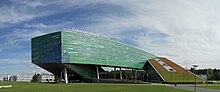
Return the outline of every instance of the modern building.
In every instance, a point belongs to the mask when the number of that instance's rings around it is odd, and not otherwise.
[[[2,78],[2,81],[0,78],[0,81],[11,82],[31,82],[33,78],[34,75],[32,74],[19,74],[15,75],[7,75],[7,76]],[[40,81],[38,82],[55,82],[55,76],[52,74],[43,73],[42,75],[40,72],[39,76],[40,74]]]
[[[139,49],[130,46],[119,42],[114,41],[109,38],[105,37],[95,34],[77,30],[69,32],[61,31],[52,33],[32,38],[32,63],[37,65],[52,73],[62,79],[67,83],[72,80],[100,79],[99,73],[104,71],[103,66],[119,68],[119,69],[123,68],[132,69],[137,77],[138,70],[146,71],[147,80],[151,81],[164,82],[194,82],[195,77],[199,83],[204,80],[196,76],[192,73],[171,61],[165,58],[160,57]],[[121,75],[120,79],[123,79]]]
[[[33,74],[17,74],[19,75],[15,75],[17,76],[17,80],[15,81],[20,82],[31,82],[33,78]]]
[[[55,82],[55,76],[52,74],[42,73],[44,74],[40,74],[41,78],[40,77],[41,81],[42,82]]]

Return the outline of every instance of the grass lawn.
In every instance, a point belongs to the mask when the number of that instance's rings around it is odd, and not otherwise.
[[[142,85],[124,84],[56,84],[38,83],[26,83],[12,82],[14,83],[7,82],[9,83],[0,82],[0,86],[7,85],[12,85],[12,88],[4,88],[0,89],[0,92],[190,92],[192,91],[188,91],[180,89],[176,89],[171,87],[155,85],[147,85],[147,84]]]
[[[220,86],[197,86],[201,88],[213,89],[220,90]]]

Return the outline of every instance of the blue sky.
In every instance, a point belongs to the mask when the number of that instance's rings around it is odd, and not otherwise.
[[[40,35],[58,31],[59,30],[71,30],[75,28],[100,34],[141,49],[159,56],[166,57],[181,65],[181,66],[190,68],[192,64],[198,64],[200,68],[220,68],[219,64],[220,40],[220,9],[220,2],[217,0],[206,1],[196,0],[127,0],[125,1],[117,0],[45,0],[0,0],[0,44],[0,71],[2,74],[13,73],[24,73],[45,72],[44,70],[31,63],[30,51],[30,39]]]

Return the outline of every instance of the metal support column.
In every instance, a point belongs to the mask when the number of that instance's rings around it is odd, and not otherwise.
[[[60,82],[62,82],[62,70],[60,73]]]
[[[149,80],[149,74],[146,74],[147,78],[147,83]]]
[[[116,79],[116,67],[114,67],[114,79]]]
[[[99,84],[99,71],[98,66],[96,66],[97,76],[97,81]]]
[[[134,69],[131,69],[132,76],[132,80],[134,80]]]
[[[66,85],[68,82],[68,77],[67,70],[68,69],[64,68],[64,75]]]
[[[120,67],[120,79],[123,79],[122,75],[122,71]]]
[[[137,70],[136,69],[134,70],[135,74],[135,84],[137,84]]]
[[[196,70],[194,70],[195,72],[195,80],[194,91],[197,92],[196,83]]]

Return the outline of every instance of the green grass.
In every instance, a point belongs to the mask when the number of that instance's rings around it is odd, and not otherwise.
[[[0,89],[0,92],[190,92],[192,91],[188,91],[180,89],[176,89],[171,87],[155,85],[149,85],[145,84],[142,85],[125,84],[56,84],[38,83],[21,83],[17,82],[11,83],[10,82],[6,83],[0,82],[0,86],[5,85],[11,85],[14,87],[10,88],[4,88]]]
[[[220,90],[220,86],[199,86],[200,88],[204,88],[211,89]]]

